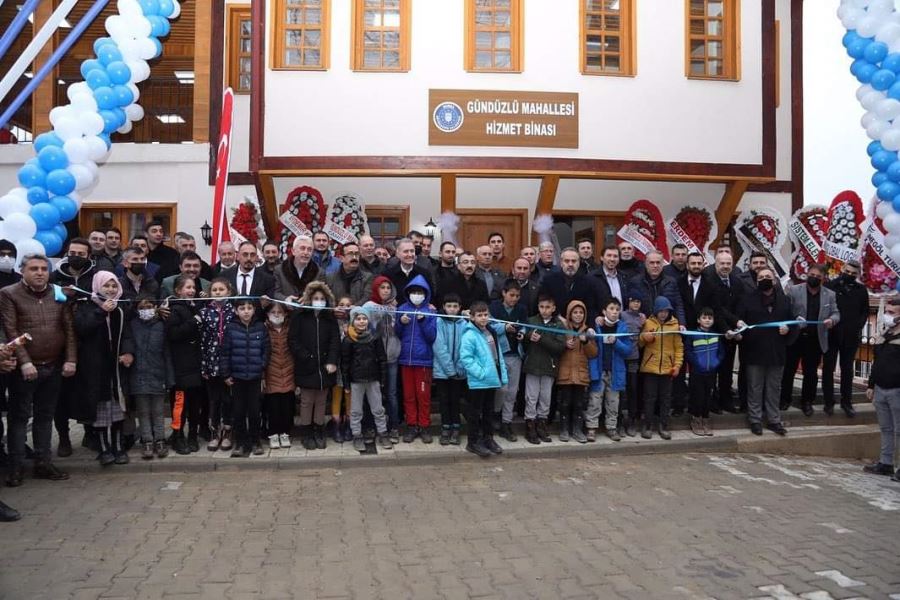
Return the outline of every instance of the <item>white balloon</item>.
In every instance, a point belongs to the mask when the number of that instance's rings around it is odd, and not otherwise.
[[[77,119],[69,117],[60,119],[58,121],[54,126],[54,130],[61,139],[66,140],[82,136],[82,128],[81,123]]]
[[[878,116],[874,111],[870,110],[860,118],[860,123],[863,128],[867,128],[874,123],[879,120]]]
[[[900,39],[900,24],[892,22],[884,23],[876,36],[876,40],[890,45]]]
[[[900,214],[893,212],[883,219],[883,224],[885,228],[888,232],[896,235],[900,233]]]
[[[864,97],[868,94],[876,90],[869,84],[862,84],[858,89],[856,93],[857,100],[861,102]]]
[[[141,120],[144,116],[144,109],[139,104],[132,103],[124,109],[127,116],[131,121],[137,121]]]
[[[156,53],[156,46],[149,38],[146,37],[138,39],[140,51],[140,58],[144,60],[149,60],[154,58]]]
[[[67,91],[67,96],[70,101],[72,101],[77,97],[83,95],[92,95],[91,90],[87,83],[83,81],[72,84],[68,86]]]
[[[872,0],[869,5],[867,11],[870,16],[874,16],[880,19],[884,19],[894,12],[894,0]]]
[[[880,201],[876,204],[875,211],[876,215],[880,218],[883,219],[887,216],[893,212],[892,203],[887,201]]]
[[[6,219],[13,214],[26,214],[31,210],[31,205],[26,198],[24,198],[8,194],[0,199],[0,218]]]
[[[858,24],[866,15],[864,9],[856,7],[848,6],[845,11],[841,21],[843,25],[846,29],[858,29]]]
[[[88,156],[90,160],[96,162],[103,161],[108,155],[109,151],[104,140],[96,136],[86,137],[85,139],[88,150]]]
[[[17,253],[17,266],[20,266],[22,260],[26,255],[33,254],[46,255],[46,251],[43,245],[38,241],[30,237],[27,239],[21,239],[15,242]]]
[[[900,116],[900,101],[892,98],[886,98],[878,103],[875,108],[875,111],[879,118],[884,120],[893,121],[898,116]]]
[[[83,164],[91,172],[93,179],[97,179],[99,172],[99,168],[97,164],[93,161],[88,161]]]
[[[868,94],[860,101],[863,107],[868,111],[873,111],[881,102],[887,98],[887,93],[880,91],[873,91]]]
[[[57,106],[50,110],[49,117],[51,124],[55,125],[62,119],[68,118],[73,116],[73,110],[67,105],[62,106]]]
[[[86,136],[96,136],[103,132],[104,124],[103,118],[97,113],[90,112],[86,113],[82,113],[79,118],[82,133]]]
[[[72,138],[65,141],[63,148],[68,158],[70,163],[83,163],[89,158],[88,153],[89,148],[83,138]]]
[[[119,49],[127,65],[130,61],[140,60],[140,46],[137,38],[129,37],[117,41]]]
[[[5,233],[10,241],[15,242],[33,237],[37,231],[37,227],[33,219],[26,212],[18,212],[7,216],[4,221]]]
[[[900,129],[890,128],[882,134],[881,141],[882,146],[887,150],[892,151],[900,151]]]
[[[170,21],[176,19],[181,13],[181,8],[180,4],[177,0],[173,0],[174,9],[172,13],[168,18]]]
[[[9,191],[7,195],[27,200],[27,189],[23,187],[15,187]]]
[[[115,40],[118,38],[130,37],[130,31],[126,17],[119,15],[112,15],[105,20],[105,28],[109,35]]]
[[[132,36],[139,39],[143,38],[147,38],[151,35],[152,27],[148,19],[143,14],[126,16],[128,30]]]
[[[878,31],[881,25],[881,20],[876,16],[867,14],[857,22],[856,30],[861,37],[868,38],[873,37]]]
[[[117,5],[118,13],[124,16],[140,16],[143,14],[140,6],[137,0],[118,0]]]
[[[83,164],[72,164],[67,167],[67,169],[75,179],[76,183],[75,190],[83,190],[89,187],[94,181],[94,175],[92,171]]]
[[[130,82],[125,85],[132,92],[134,100],[132,101],[136,103],[140,97],[140,90],[134,83]]]
[[[870,126],[866,128],[866,133],[872,140],[879,141],[884,133],[886,131],[890,128],[890,124],[886,121],[881,120],[877,120],[870,125]]]
[[[138,59],[136,60],[128,60],[126,63],[130,70],[132,75],[131,82],[136,83],[142,82],[148,78],[150,74],[150,69],[145,60]],[[146,40],[151,45],[153,43]]]
[[[118,133],[125,134],[129,133],[132,129],[133,127],[131,121],[126,120],[125,124],[116,130]],[[900,147],[897,148],[900,149]]]
[[[82,94],[75,97],[72,101],[72,106],[76,113],[76,114],[81,115],[84,113],[97,113],[99,108],[95,100],[92,95],[86,95]],[[83,117],[79,117],[79,119]]]

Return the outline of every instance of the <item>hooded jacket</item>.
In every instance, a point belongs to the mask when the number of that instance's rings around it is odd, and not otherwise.
[[[165,328],[174,367],[176,388],[182,390],[193,388],[198,388],[202,386],[201,372],[201,359],[199,322],[197,318],[198,310],[191,303],[179,301],[172,303],[170,316],[165,322]]]
[[[294,375],[296,384],[301,388],[316,389],[326,389],[336,384],[337,373],[327,373],[326,364],[340,366],[340,345],[341,341],[340,330],[333,310],[300,309],[291,317],[289,333],[289,344],[294,360]],[[300,304],[308,305],[313,294],[318,291],[324,292],[327,307],[332,309],[335,305],[334,297],[327,285],[321,282],[314,281],[306,285]]]
[[[397,308],[401,313],[405,311],[417,314],[409,314],[409,323],[403,324],[401,315],[396,318],[395,330],[401,342],[401,351],[399,357],[399,364],[406,366],[415,366],[433,368],[433,346],[436,336],[436,322],[435,311],[429,306],[431,299],[431,289],[425,277],[417,274],[404,288],[404,297],[408,297],[410,288],[419,287],[425,289],[425,298],[421,305],[417,307],[407,300]],[[419,319],[418,314],[424,315]]]
[[[439,315],[436,322],[436,337],[433,347],[434,354],[433,367],[433,379],[452,379],[465,377],[465,371],[460,361],[460,347],[463,333],[467,320],[443,315]]]
[[[596,342],[589,337],[585,343],[579,339],[578,335],[588,332],[588,327],[583,323],[576,330],[570,326],[573,331],[574,337],[565,339],[575,339],[575,344],[573,348],[565,348],[560,359],[556,384],[561,385],[571,385],[586,386],[590,384],[589,360],[595,358],[598,352]],[[568,305],[566,311],[566,322],[571,325],[571,315],[574,309],[580,307],[585,313],[585,321],[587,317],[587,310],[585,304],[578,300],[573,300]]]
[[[294,361],[289,346],[289,333],[291,314],[287,313],[286,320],[279,331],[267,320],[265,324],[268,332],[270,353],[265,375],[265,393],[270,394],[293,393],[296,387],[294,380]]]
[[[483,332],[471,322],[465,322],[460,347],[460,363],[464,370],[467,378],[467,385],[469,389],[494,389],[507,385],[508,377],[505,362],[502,358],[502,351],[499,345],[499,337],[495,331],[489,327],[486,329],[488,335],[492,336],[497,353],[495,358],[494,350],[490,348]]]
[[[234,308],[230,301],[220,302],[206,302],[199,312],[200,319],[201,347],[201,373],[204,378],[220,376],[220,350],[226,329],[235,316]]]
[[[539,330],[541,337],[537,343],[530,341],[531,333],[536,330],[527,327],[523,330],[525,335],[523,342],[526,354],[523,364],[523,371],[527,374],[542,376],[556,377],[560,358],[565,349],[565,335]],[[553,316],[545,326],[554,328],[565,329],[565,323],[557,316]],[[545,325],[542,317],[538,314],[530,318],[526,323],[541,326]]]
[[[679,322],[673,315],[672,305],[665,296],[659,296],[653,304],[653,314],[648,318],[643,327],[639,343],[643,351],[640,369],[641,373],[660,375],[672,375],[673,369],[681,369],[683,362],[683,345]],[[669,310],[669,317],[665,322],[660,322],[656,314],[663,310]],[[645,340],[645,335],[653,341]]]
[[[388,365],[398,362],[401,346],[395,330],[396,314],[395,316],[396,289],[388,276],[379,275],[372,280],[370,300],[362,306],[367,310],[370,321],[370,327],[374,329],[376,337],[380,339],[384,347]],[[379,290],[380,285],[385,282],[391,284],[392,292],[390,298],[385,302],[381,301]]]
[[[621,391],[626,389],[627,366],[626,362],[637,349],[637,331],[632,331],[626,321],[620,318],[616,325],[616,334],[634,333],[634,336],[616,338],[615,344],[607,344],[603,342],[602,325],[595,325],[597,349],[597,355],[589,361],[591,385],[591,391],[604,392],[603,372],[604,354],[612,351],[612,367],[610,375],[610,384],[613,391]]]

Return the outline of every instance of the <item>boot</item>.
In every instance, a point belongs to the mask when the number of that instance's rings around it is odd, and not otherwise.
[[[620,439],[626,435],[626,426],[627,418],[623,415],[620,414],[617,421],[617,425],[616,429]]]
[[[98,457],[101,466],[109,466],[115,463],[115,454],[111,445],[109,431],[106,427],[99,432],[100,438],[101,451]]]
[[[582,411],[577,411],[572,423],[572,431],[571,438],[575,441],[581,444],[587,443],[588,440],[584,433],[584,419]]]
[[[302,425],[301,428],[301,442],[303,446],[306,450],[312,450],[316,449],[316,443],[314,438],[312,428],[314,427],[311,425]]]
[[[500,430],[500,435],[505,439],[510,442],[517,442],[517,435],[513,432],[511,423],[502,423]]]
[[[588,428],[587,430],[586,439],[587,441],[592,443],[596,441],[596,429],[592,428]]]
[[[343,428],[339,418],[333,418],[331,422],[333,437],[334,442],[339,444],[343,443],[344,439],[343,432]]]
[[[564,442],[568,442],[570,438],[569,427],[569,417],[567,407],[563,407],[558,411],[559,421],[559,441]]]
[[[652,426],[650,418],[645,418],[642,426],[641,437],[645,439],[652,439]]]
[[[207,450],[211,452],[217,451],[220,446],[222,442],[223,434],[223,427],[218,427],[213,435],[211,435],[207,445]]]
[[[658,431],[660,437],[664,440],[671,440],[671,434],[668,430],[668,424],[665,420],[660,420]]]
[[[529,443],[534,444],[541,444],[540,439],[537,434],[535,421],[527,419],[526,422],[526,439]]]
[[[113,425],[112,430],[112,447],[115,458],[114,463],[120,465],[128,464],[130,461],[127,450],[125,449],[124,438],[122,431],[122,422]]]
[[[536,430],[538,436],[543,443],[548,443],[552,441],[547,429],[547,419],[537,419]]]
[[[612,428],[607,430],[606,434],[612,441],[617,442],[621,441],[621,437],[618,432],[616,428]]]
[[[802,405],[802,410],[803,414],[807,417],[811,417],[814,413],[814,410],[811,403],[803,402]]]
[[[626,418],[625,425],[625,432],[628,437],[635,437],[637,434],[635,423],[635,419],[630,415]]]
[[[692,433],[698,436],[705,436],[706,434],[703,427],[702,419],[698,417],[692,416],[690,422],[690,426]]]
[[[233,431],[231,427],[226,425],[227,426],[223,426],[222,432],[222,436],[219,447],[223,451],[228,451],[232,449],[233,443]]]
[[[708,436],[713,436],[711,421],[709,418],[702,418],[701,421],[702,425],[703,435]]]
[[[324,431],[324,426],[320,425],[314,425],[314,441],[316,449],[326,449],[326,437]]]
[[[195,453],[199,451],[199,439],[197,431],[190,431],[188,437],[188,441],[187,445],[190,453]]]

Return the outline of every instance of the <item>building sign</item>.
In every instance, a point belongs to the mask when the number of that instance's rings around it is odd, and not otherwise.
[[[431,89],[429,93],[429,146],[496,146],[578,148],[578,93],[503,91],[455,90]]]

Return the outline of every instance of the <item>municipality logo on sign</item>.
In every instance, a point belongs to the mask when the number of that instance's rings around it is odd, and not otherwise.
[[[433,121],[436,127],[443,132],[450,133],[454,132],[462,126],[464,118],[463,112],[459,105],[453,102],[443,102],[436,107],[433,114]]]

